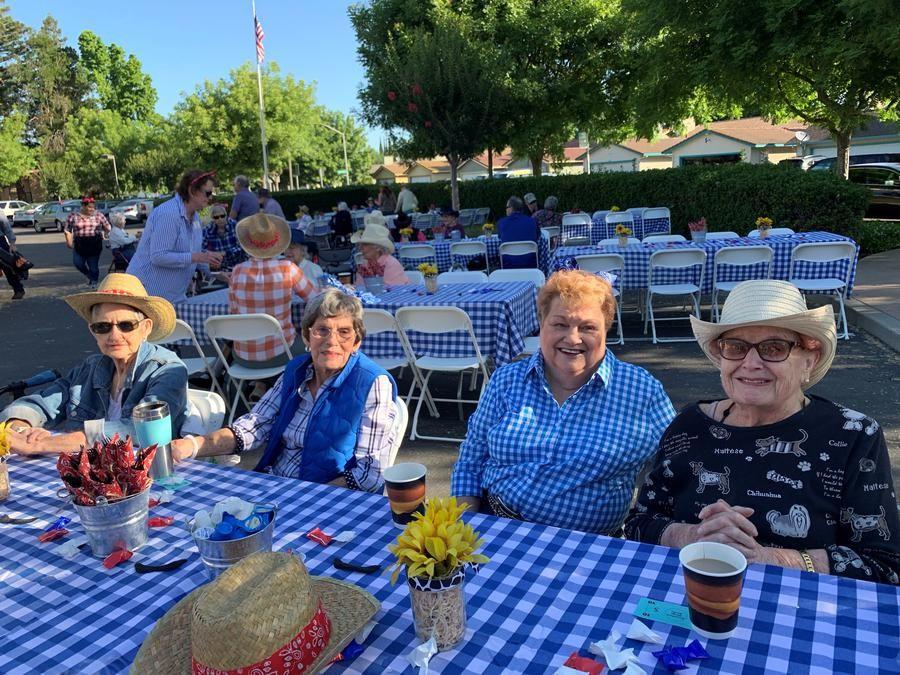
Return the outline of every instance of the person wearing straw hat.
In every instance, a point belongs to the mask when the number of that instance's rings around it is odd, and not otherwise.
[[[395,249],[389,230],[383,223],[386,218],[379,212],[374,212],[365,217],[365,226],[363,231],[355,233],[351,239],[352,243],[357,244],[362,255],[363,262],[357,271],[356,280],[356,286],[364,287],[364,277],[371,276],[382,276],[385,285],[406,285],[411,283],[399,261],[392,255]]]
[[[132,675],[168,675],[178,673],[317,673],[326,669],[354,638],[362,642],[360,634],[379,609],[380,603],[368,592],[352,584],[327,577],[311,577],[303,562],[291,552],[259,552],[245,558],[222,573],[219,578],[193,591],[171,608],[157,623],[140,648],[131,668]]]
[[[719,324],[691,318],[694,333],[703,352],[718,368],[726,398],[689,405],[672,422],[660,442],[653,467],[624,526],[630,539],[680,548],[696,541],[723,542],[741,551],[749,561],[892,584],[900,584],[900,528],[889,457],[882,428],[872,418],[807,392],[825,376],[834,361],[837,339],[831,306],[809,310],[798,289],[786,281],[762,280],[739,283],[726,300]]]
[[[187,369],[176,354],[151,342],[163,339],[173,331],[176,317],[173,306],[165,299],[148,295],[140,281],[130,274],[110,273],[95,291],[64,297],[64,301],[86,321],[101,353],[88,357],[66,375],[40,391],[15,401],[0,413],[0,421],[13,420],[13,430],[9,435],[13,450],[22,454],[37,454],[73,451],[104,436],[133,435],[131,416],[133,408],[149,396],[168,402],[174,434],[179,434],[187,412]],[[50,430],[65,432],[51,437]]]

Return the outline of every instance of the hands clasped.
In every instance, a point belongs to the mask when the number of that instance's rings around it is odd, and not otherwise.
[[[755,511],[750,507],[732,506],[720,498],[718,501],[703,508],[699,513],[700,523],[694,526],[693,541],[710,541],[730,545],[742,553],[747,559],[748,563],[768,563],[769,549],[759,544],[756,539],[758,535],[757,529],[749,519]]]

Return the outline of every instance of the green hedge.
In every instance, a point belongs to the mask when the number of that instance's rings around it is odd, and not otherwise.
[[[900,221],[880,220],[868,220],[859,224],[854,232],[850,234],[860,245],[860,257],[894,249],[900,248]]]

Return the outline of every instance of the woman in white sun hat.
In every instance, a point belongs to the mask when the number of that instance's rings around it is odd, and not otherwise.
[[[410,282],[401,264],[392,254],[395,248],[388,229],[385,224],[386,220],[380,212],[376,211],[364,217],[365,229],[352,235],[351,241],[358,246],[364,260],[357,271],[356,280],[356,286],[364,287],[364,277],[370,276],[383,277],[384,283],[388,285],[406,285]]]
[[[725,398],[690,405],[677,416],[661,439],[656,461],[625,524],[626,535],[631,539],[679,548],[697,541],[723,542],[741,551],[749,561],[893,584],[900,584],[900,526],[888,452],[882,430],[876,420],[805,391],[824,377],[834,358],[837,338],[831,306],[809,310],[798,290],[786,281],[744,281],[728,295],[719,324],[691,318],[695,336],[702,350],[719,369]]]

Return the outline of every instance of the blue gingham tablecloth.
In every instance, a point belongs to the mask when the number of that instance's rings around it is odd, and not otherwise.
[[[563,260],[573,256],[607,253],[615,253],[623,256],[625,261],[624,279],[616,281],[625,289],[647,289],[649,261],[651,254],[660,250],[671,250],[701,248],[707,254],[703,276],[703,293],[709,293],[712,289],[715,251],[725,247],[766,245],[773,249],[772,278],[784,280],[788,278],[791,253],[796,246],[806,243],[848,241],[856,245],[857,255],[852,262],[848,295],[852,292],[858,258],[859,247],[852,239],[828,232],[808,232],[782,236],[770,236],[765,239],[743,237],[736,239],[714,240],[698,244],[690,241],[650,244],[631,244],[625,247],[613,246],[595,246],[561,247],[556,250],[554,258],[554,269],[559,269]],[[810,278],[844,278],[849,262],[845,260],[836,262],[797,262],[796,276]],[[753,266],[720,266],[719,281],[736,281],[765,278],[765,263]],[[698,283],[700,265],[690,270],[681,271],[657,269],[654,274],[654,283]]]
[[[464,310],[471,320],[482,357],[493,357],[496,365],[506,364],[522,352],[525,337],[538,330],[535,286],[529,282],[489,282],[485,284],[447,284],[440,286],[435,294],[427,295],[423,286],[407,286],[395,287],[378,298],[379,302],[366,307],[385,309],[395,315],[397,308],[416,306],[452,306]],[[418,356],[459,357],[475,355],[470,340],[464,331],[444,334],[410,333],[410,343]],[[388,357],[402,356],[403,352],[398,339],[393,334],[384,333],[365,337],[361,349],[368,356]]]
[[[190,325],[194,331],[200,344],[205,346],[212,343],[205,331],[204,321],[211,316],[231,314],[229,307],[228,288],[220,290],[205,294],[191,297],[174,305],[177,317]],[[291,309],[292,321],[299,332],[305,302],[295,294],[292,299]],[[184,340],[179,344],[187,344]]]
[[[439,272],[445,272],[450,270],[455,261],[464,267],[473,256],[455,255],[456,260],[451,260],[450,251],[450,244],[468,241],[479,241],[486,244],[488,259],[491,271],[501,269],[499,255],[500,238],[493,234],[491,237],[480,236],[475,239],[462,240],[458,242],[447,239],[440,241],[431,240],[424,242],[397,243],[394,256],[402,261],[407,269],[415,269],[419,263],[428,261],[437,264]],[[435,247],[436,259],[418,260],[402,259],[402,250],[405,245],[429,244]],[[538,266],[546,274],[550,267],[550,252],[549,243],[546,237],[541,237],[538,243]]]
[[[85,549],[70,561],[55,553],[62,542],[38,543],[37,536],[55,517],[60,503],[53,494],[60,485],[52,459],[11,460],[12,495],[2,511],[41,515],[41,521],[27,525],[0,525],[3,592],[0,596],[0,672],[10,675],[71,672],[124,673],[157,620],[182,597],[207,581],[201,560],[183,526],[198,509],[208,509],[225,496],[236,495],[254,502],[275,502],[280,506],[274,530],[273,550],[301,552],[312,575],[333,577],[365,588],[381,602],[374,627],[356,660],[334,664],[328,673],[413,673],[405,657],[417,644],[408,590],[402,581],[393,587],[386,574],[366,575],[336,570],[331,563],[335,555],[352,564],[389,563],[387,547],[397,536],[385,497],[198,462],[178,466],[190,485],[176,493],[175,501],[153,508],[153,515],[174,515],[175,525],[151,531],[151,540],[129,561],[109,571]],[[625,635],[637,602],[644,597],[685,605],[684,588],[676,550],[589,534],[473,514],[470,521],[483,538],[490,562],[466,582],[467,632],[460,646],[431,658],[431,672],[445,674],[553,673],[572,652],[608,636],[613,629]],[[691,673],[804,673],[897,672],[900,643],[900,589],[892,586],[753,564],[747,570],[736,634],[726,641],[700,640],[712,658],[691,664]],[[329,533],[353,529],[356,539],[324,548],[304,537],[315,526]],[[156,563],[185,557],[190,561],[175,572],[137,575],[132,562]],[[650,626],[670,644],[682,646],[697,636],[690,631],[654,621]],[[654,645],[625,639],[647,672],[655,669]],[[84,533],[71,506],[62,511],[73,518],[70,537]]]
[[[563,240],[573,237],[590,237],[591,243],[595,246],[600,240],[616,237],[615,224],[606,224],[605,219],[605,214],[592,218],[591,224],[567,224],[561,233]],[[671,226],[669,219],[662,218],[643,220],[639,214],[632,213],[633,218],[632,237],[643,239],[646,235],[668,233]]]

